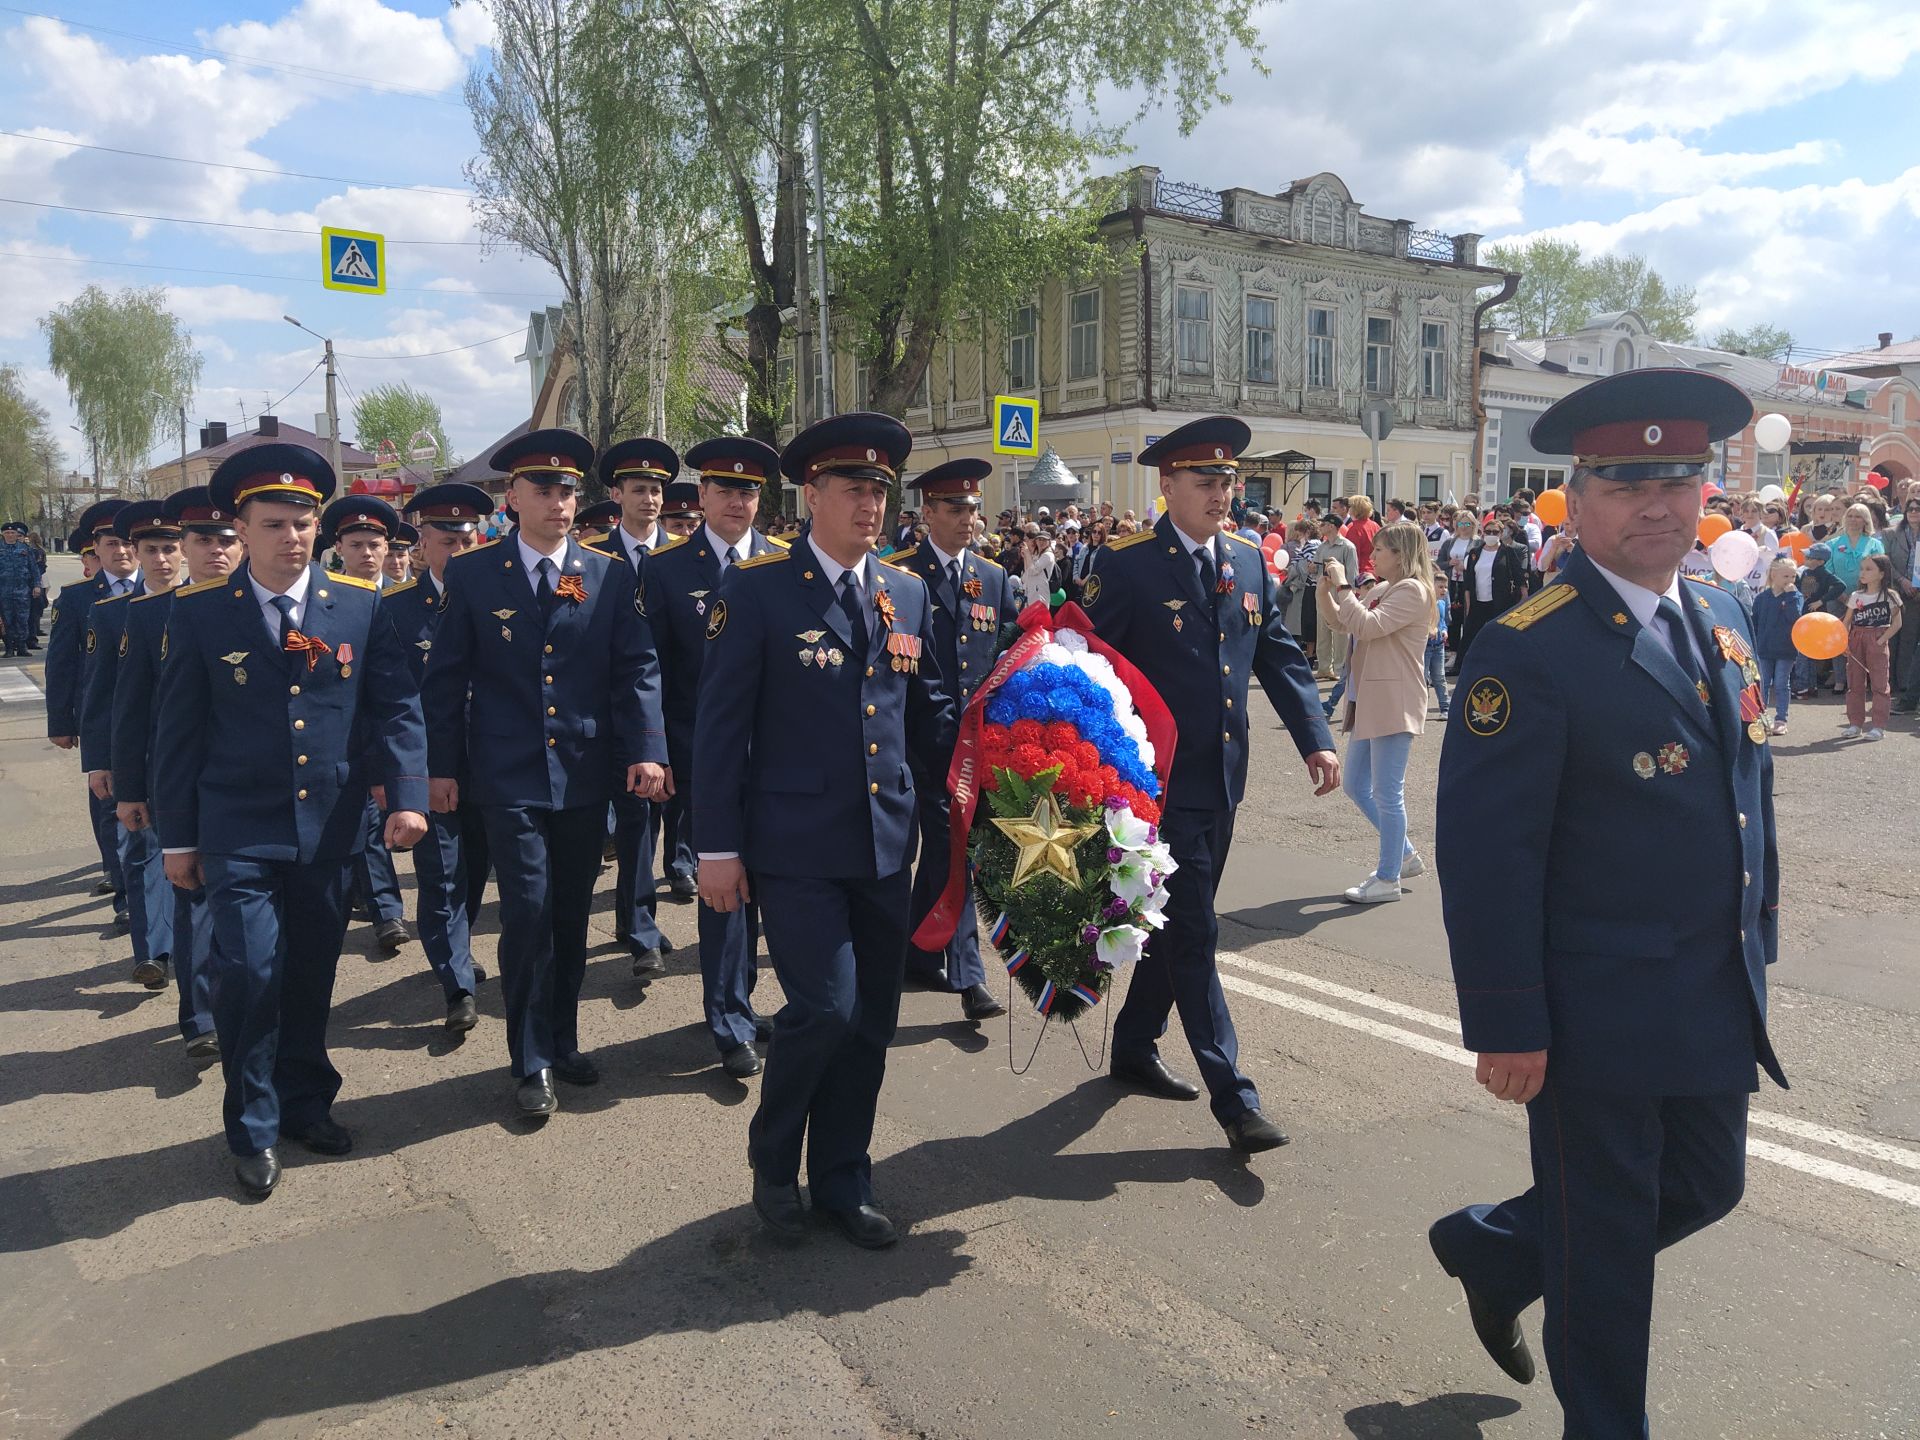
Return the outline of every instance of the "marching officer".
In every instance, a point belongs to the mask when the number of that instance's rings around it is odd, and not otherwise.
[[[927,542],[894,555],[888,563],[921,577],[934,601],[933,615],[940,670],[961,713],[991,669],[1000,627],[1018,617],[1008,572],[970,549],[973,525],[981,503],[981,484],[993,471],[989,461],[962,458],[940,464],[918,477]],[[957,928],[943,955],[909,948],[907,969],[928,984],[960,994],[965,1018],[977,1022],[1006,1012],[986,985],[973,905],[962,905]],[[946,886],[950,859],[949,802],[946,784],[950,753],[931,774],[916,774],[921,852],[912,897],[912,923],[917,929]]]
[[[608,499],[579,510],[574,531],[575,537],[583,544],[604,548],[610,532],[621,521],[622,507],[618,499]]]
[[[93,796],[116,806],[115,839],[126,884],[135,964],[130,978],[151,990],[165,989],[172,973],[174,894],[168,882],[151,829],[130,827],[119,820],[112,784],[112,743],[118,673],[129,648],[124,634],[133,600],[173,590],[181,573],[180,526],[166,515],[162,500],[142,500],[126,505],[114,515],[114,535],[134,550],[138,571],[132,591],[96,601],[91,615],[93,654],[81,703],[80,760]]]
[[[413,576],[415,553],[422,537],[415,526],[402,519],[397,521],[383,561],[381,588],[383,593],[393,586],[406,583]]]
[[[35,645],[33,600],[44,593],[44,568],[36,557],[29,539],[31,532],[24,522],[10,521],[0,526],[0,631],[4,631],[6,655],[25,657]]]
[[[157,688],[166,653],[166,630],[176,590],[163,588],[127,602],[124,647],[114,687],[111,738],[112,790],[120,823],[128,832],[152,832],[151,759],[157,722]],[[204,886],[190,891],[171,886],[173,954],[179,1000],[178,1019],[189,1057],[215,1057],[220,1051],[212,1012],[213,968],[213,926]],[[206,486],[178,490],[164,501],[164,517],[180,530],[185,584],[219,583],[232,573],[245,554],[230,514],[214,506]],[[152,865],[164,874],[163,862],[157,854]]]
[[[869,1147],[888,1046],[896,1027],[908,930],[915,795],[910,754],[931,774],[955,740],[955,713],[940,680],[929,598],[920,579],[880,565],[871,549],[883,532],[889,490],[912,446],[906,427],[890,417],[856,412],[820,421],[795,437],[780,457],[783,473],[804,488],[811,519],[794,545],[730,567],[709,605],[694,751],[696,843],[702,899],[722,913],[758,897],[774,966],[785,993],[749,1138],[755,1209],[778,1236],[798,1240],[808,1223],[797,1181],[804,1146],[815,1206],[857,1245],[875,1249],[896,1243],[898,1231],[873,1204]]]
[[[1735,597],[1677,572],[1697,532],[1701,473],[1717,441],[1741,432],[1753,414],[1747,395],[1727,381],[1692,370],[1650,369],[1598,380],[1548,409],[1531,428],[1539,452],[1575,456],[1567,507],[1581,541],[1555,582],[1487,627],[1467,653],[1440,763],[1436,854],[1466,1047],[1479,1054],[1476,1077],[1496,1098],[1527,1105],[1534,1184],[1523,1196],[1455,1211],[1432,1226],[1429,1240],[1443,1268],[1463,1283],[1477,1336],[1506,1374],[1525,1384],[1535,1372],[1517,1317],[1543,1296],[1545,1354],[1568,1434],[1610,1440],[1647,1435],[1645,1397],[1656,1253],[1730,1213],[1743,1193],[1746,1116],[1758,1066],[1786,1085],[1766,1030],[1766,967],[1778,955],[1778,870],[1770,756],[1749,622]],[[1675,884],[1673,836],[1685,836],[1685,884]]]
[[[434,634],[423,685],[434,811],[454,816],[464,798],[479,806],[499,884],[501,936],[499,950],[516,1103],[522,1115],[544,1117],[559,1109],[552,1080],[591,1086],[600,1073],[579,1047],[577,1008],[585,971],[588,921],[609,799],[615,784],[650,799],[669,785],[657,666],[649,625],[637,610],[634,569],[570,539],[578,485],[594,463],[591,442],[565,429],[544,429],[513,439],[492,454],[492,468],[506,473],[517,525],[511,536],[454,558],[445,568],[446,602]]]
[[[75,749],[79,742],[79,718],[97,642],[92,629],[93,609],[98,600],[133,593],[136,565],[132,547],[113,534],[113,517],[130,502],[118,498],[97,501],[82,513],[74,535],[76,553],[92,556],[97,568],[90,577],[63,587],[54,605],[46,649],[45,670],[47,735],[56,748]],[[111,893],[116,927],[131,928],[125,880],[119,855],[117,815],[112,800],[95,794],[88,786],[89,814],[102,860],[104,880],[94,894]]]
[[[419,939],[447,1000],[446,1029],[460,1034],[477,1024],[475,986],[485,975],[471,956],[471,932],[481,904],[489,868],[486,835],[479,808],[465,796],[454,812],[430,814],[430,832],[414,849]],[[415,686],[422,684],[438,623],[447,603],[446,572],[449,561],[478,545],[480,518],[490,512],[493,502],[485,489],[451,481],[420,490],[410,500],[406,511],[419,523],[425,565],[417,576],[382,593],[404,647]],[[455,777],[470,793],[469,775]]]
[[[731,568],[777,548],[753,527],[764,483],[779,476],[780,454],[761,441],[738,437],[721,437],[701,442],[688,451],[685,463],[699,471],[704,521],[694,536],[670,540],[649,555],[641,598],[659,648],[668,749],[675,782],[673,804],[693,805],[696,719],[709,613]],[[726,1072],[741,1080],[762,1071],[763,1059],[756,1045],[766,1043],[772,1023],[756,1013],[750,999],[755,983],[759,917],[751,902],[724,913],[702,903],[697,914],[705,1016]],[[669,826],[666,857],[670,863],[677,836]]]
[[[696,532],[705,519],[698,484],[692,481],[675,480],[668,485],[660,514],[660,523],[670,536],[677,537],[689,536]]]
[[[633,976],[646,981],[665,971],[664,956],[672,947],[659,930],[653,857],[661,819],[661,806],[624,790],[613,796],[616,869],[615,905],[616,937],[630,949]],[[640,592],[649,554],[671,538],[658,524],[665,487],[680,470],[680,457],[668,444],[651,438],[637,437],[612,445],[600,459],[598,475],[619,509],[618,521],[595,549],[626,563]]]
[[[362,844],[368,783],[381,784],[389,813],[384,839],[401,849],[426,834],[426,766],[421,714],[400,644],[369,580],[329,572],[313,562],[318,513],[336,479],[324,458],[303,446],[274,443],[242,449],[219,465],[208,483],[212,508],[233,515],[248,558],[231,577],[185,587],[171,601],[152,765],[153,812],[173,884],[189,891],[205,886],[215,929],[214,1010],[226,1081],[224,1128],[240,1185],[253,1196],[269,1195],[280,1178],[279,1142],[291,1138],[319,1155],[346,1154],[353,1138],[329,1113],[341,1079],[327,1058],[325,1036],[333,983],[346,926],[352,855]]]
[[[1167,923],[1150,941],[1114,1023],[1111,1075],[1164,1098],[1197,1099],[1198,1089],[1169,1071],[1156,1050],[1170,1010],[1176,1007],[1215,1114],[1233,1148],[1249,1154],[1287,1143],[1285,1133],[1262,1114],[1256,1085],[1238,1067],[1237,1040],[1217,971],[1215,893],[1224,870],[1248,770],[1249,679],[1254,677],[1292,738],[1320,797],[1338,788],[1341,769],[1307,660],[1282,621],[1282,602],[1258,548],[1223,531],[1240,455],[1251,439],[1247,425],[1229,416],[1189,421],[1140,453],[1140,463],[1158,467],[1167,509],[1153,528],[1105,545],[1082,587],[1082,602],[1100,637],[1127,656],[1166,699],[1179,734],[1159,829],[1179,867],[1168,881]]]
[[[397,539],[401,518],[387,502],[371,495],[349,495],[331,502],[320,516],[320,546],[332,550],[341,563],[341,573],[363,580],[380,592],[387,587],[386,564]],[[396,954],[411,938],[404,919],[404,904],[393,859],[380,840],[383,822],[380,808],[370,793],[366,806],[366,842],[355,858],[353,900],[375,927],[375,940],[386,956]]]
[[[697,861],[693,845],[692,811],[688,797],[677,788],[675,793],[664,805],[661,818],[661,862],[673,900],[680,901],[697,899]],[[695,481],[675,480],[668,485],[660,514],[660,524],[670,537],[677,538],[694,535],[705,522],[700,487]],[[761,535],[774,545],[783,543]],[[690,788],[691,773],[684,778]],[[676,787],[682,782],[676,775]]]

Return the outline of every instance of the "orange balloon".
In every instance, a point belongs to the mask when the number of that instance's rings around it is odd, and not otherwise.
[[[1798,559],[1804,559],[1805,552],[1813,542],[1810,535],[1804,531],[1792,531],[1780,536],[1780,542],[1783,548],[1791,552]]]
[[[1848,639],[1844,622],[1835,615],[1817,612],[1801,616],[1792,627],[1791,637],[1795,647],[1802,655],[1815,660],[1834,659],[1847,651]]]
[[[1707,513],[1702,516],[1698,523],[1697,536],[1702,545],[1710,546],[1721,536],[1733,529],[1731,520],[1724,515],[1717,513]]]
[[[1567,517],[1567,500],[1564,490],[1555,488],[1544,491],[1537,498],[1534,505],[1534,513],[1544,525],[1557,527],[1563,525]]]

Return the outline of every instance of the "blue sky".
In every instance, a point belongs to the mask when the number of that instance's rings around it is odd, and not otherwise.
[[[1235,64],[1223,88],[1235,98],[1182,138],[1165,112],[1151,113],[1135,130],[1136,156],[1183,180],[1275,190],[1324,168],[1338,172],[1372,212],[1494,237],[1562,233],[1589,248],[1641,251],[1671,279],[1698,287],[1703,328],[1765,320],[1787,325],[1804,345],[1831,350],[1920,333],[1920,139],[1905,117],[1920,69],[1920,7],[1850,0],[1635,0],[1447,5],[1428,0],[1288,0],[1260,12],[1269,77]],[[526,415],[526,367],[513,363],[529,309],[556,298],[554,281],[538,264],[480,246],[461,170],[475,147],[459,87],[491,35],[483,5],[336,0],[243,4],[25,3],[53,20],[0,7],[0,130],[336,179],[301,179],[157,161],[0,136],[0,197],[265,227],[253,230],[132,221],[0,203],[0,361],[16,361],[64,427],[70,417],[36,320],[85,285],[163,284],[208,360],[192,421],[256,414],[266,402],[302,425],[322,406],[318,343],[281,321],[285,313],[334,338],[343,357],[343,409],[369,385],[403,377],[442,399],[456,452],[471,455]],[[338,296],[319,286],[319,237],[322,223],[442,244],[393,244],[387,296]]]

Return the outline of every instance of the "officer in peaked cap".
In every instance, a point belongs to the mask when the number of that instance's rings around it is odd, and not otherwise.
[[[0,526],[0,621],[5,633],[6,653],[11,656],[27,656],[33,639],[33,600],[44,588],[44,572],[28,540],[31,531],[23,522],[10,521]]]
[[[186,890],[205,885],[214,927],[214,1010],[226,1083],[223,1114],[238,1183],[255,1197],[271,1193],[281,1176],[277,1146],[286,1138],[326,1156],[348,1153],[353,1138],[329,1113],[342,1081],[327,1057],[325,1037],[333,983],[346,925],[353,856],[364,845],[367,787],[380,785],[388,812],[385,843],[402,849],[427,833],[426,743],[418,700],[400,642],[370,580],[328,571],[313,562],[319,509],[333,494],[336,479],[324,458],[306,447],[276,443],[246,448],[225,459],[208,482],[212,509],[233,514],[248,557],[230,576],[185,587],[171,600],[152,760],[152,806],[171,881]]]
[[[921,474],[914,483],[921,496],[927,542],[895,554],[888,563],[921,577],[933,600],[933,618],[940,668],[959,711],[964,712],[975,690],[991,670],[1000,627],[1018,617],[1009,572],[971,550],[972,526],[981,502],[981,486],[994,470],[987,460],[962,458],[945,462]],[[964,1017],[977,1022],[1005,1012],[986,984],[973,905],[963,905],[957,927],[943,954],[909,948],[907,967],[927,984],[960,994]],[[946,781],[951,753],[941,758],[934,773],[916,774],[921,850],[913,891],[912,922],[917,929],[946,887],[950,857],[949,808]]]
[[[600,1072],[579,1047],[578,1001],[586,964],[588,917],[604,839],[607,806],[616,790],[654,799],[670,787],[654,639],[636,604],[636,573],[621,560],[570,539],[579,483],[592,469],[593,446],[574,431],[546,429],[513,439],[493,453],[492,466],[506,474],[517,525],[511,536],[455,557],[445,566],[446,603],[437,623],[422,685],[435,811],[451,816],[465,800],[479,805],[499,883],[502,979],[516,1107],[526,1117],[545,1117],[559,1108],[553,1081],[591,1086]]]
[[[909,757],[934,774],[955,738],[955,713],[940,676],[930,602],[920,579],[880,564],[871,549],[883,532],[889,492],[912,446],[901,422],[878,414],[848,414],[820,422],[797,435],[781,455],[781,470],[804,490],[810,521],[794,544],[732,565],[709,601],[693,760],[700,895],[722,913],[757,897],[787,1004],[779,1013],[749,1143],[755,1208],[779,1236],[802,1239],[808,1224],[796,1183],[805,1148],[814,1206],[862,1247],[891,1246],[898,1231],[874,1205],[869,1147],[886,1054],[896,1024],[908,930],[915,794]]]
[[[669,444],[651,437],[636,437],[614,443],[599,460],[599,475],[618,512],[603,538],[585,542],[627,564],[636,576],[636,586],[643,585],[647,556],[671,539],[659,522],[665,489],[680,469],[680,456]],[[664,955],[673,948],[658,927],[654,855],[662,818],[661,807],[624,791],[614,796],[612,841],[616,860],[615,933],[631,954],[633,976],[645,983],[665,970]]]
[[[1581,541],[1553,584],[1486,627],[1466,656],[1440,762],[1436,853],[1465,1044],[1479,1055],[1476,1077],[1495,1097],[1528,1106],[1534,1185],[1522,1196],[1454,1211],[1430,1229],[1439,1263],[1464,1285],[1476,1334],[1508,1375],[1525,1383],[1534,1372],[1517,1316],[1543,1296],[1545,1355],[1568,1435],[1623,1437],[1647,1434],[1645,1395],[1656,1252],[1728,1214],[1742,1195],[1747,1110],[1758,1067],[1785,1085],[1766,1027],[1766,968],[1778,952],[1778,873],[1769,746],[1748,619],[1736,598],[1677,573],[1697,533],[1701,473],[1715,445],[1747,425],[1752,403],[1726,380],[1689,370],[1651,369],[1598,380],[1551,407],[1531,427],[1536,450],[1575,457],[1566,498]],[[1687,836],[1685,884],[1675,884],[1670,836]]]
[[[754,526],[765,482],[778,475],[779,454],[763,442],[745,437],[720,437],[700,442],[687,452],[686,463],[699,472],[700,526],[689,536],[670,540],[649,555],[642,597],[659,648],[669,755],[676,789],[663,814],[663,857],[673,895],[696,896],[692,826],[694,744],[708,621],[728,573],[737,565],[777,549]],[[705,1017],[725,1069],[740,1080],[761,1071],[760,1048],[770,1034],[771,1022],[758,1015],[751,1003],[759,925],[758,909],[751,901],[725,913],[701,902],[698,917]]]
[[[672,535],[678,537],[692,534],[698,529],[704,517],[700,496],[700,487],[696,482],[676,480],[667,487],[660,515],[661,525]]]
[[[98,601],[134,592],[136,563],[132,546],[113,534],[113,518],[131,502],[115,498],[95,502],[83,512],[75,530],[76,553],[92,554],[97,568],[89,578],[64,586],[54,604],[45,657],[46,721],[48,738],[60,749],[74,749],[79,745],[80,717],[98,641],[93,629],[93,612]],[[90,819],[102,859],[103,883],[95,892],[112,894],[116,925],[130,925],[123,872],[118,853],[118,820],[111,800],[88,789]]]
[[[619,500],[610,499],[582,508],[576,518],[575,533],[582,543],[601,546],[606,539],[609,531],[620,521],[621,507]]]
[[[1167,1069],[1156,1047],[1176,1006],[1217,1120],[1235,1149],[1254,1153],[1286,1143],[1284,1132],[1262,1113],[1255,1083],[1238,1069],[1237,1040],[1216,967],[1216,897],[1248,771],[1249,679],[1254,677],[1291,736],[1319,796],[1337,788],[1341,769],[1307,661],[1282,621],[1282,601],[1258,548],[1224,531],[1240,455],[1251,439],[1247,425],[1231,416],[1212,416],[1182,425],[1140,453],[1141,463],[1158,468],[1167,510],[1152,528],[1103,546],[1082,586],[1081,601],[1099,636],[1129,658],[1166,700],[1179,730],[1159,830],[1179,866],[1168,883],[1167,924],[1150,941],[1114,1023],[1111,1075],[1164,1098],[1193,1099],[1199,1090]]]
[[[421,538],[419,530],[403,518],[397,523],[383,563],[382,591],[411,579],[413,573],[415,552]]]
[[[430,832],[414,849],[417,900],[416,929],[427,959],[442,988],[447,1007],[446,1028],[459,1034],[470,1030],[477,1024],[476,984],[486,977],[471,955],[471,933],[482,902],[490,866],[485,829],[478,806],[465,793],[455,812],[430,814]],[[450,561],[478,545],[481,519],[493,510],[493,500],[483,488],[464,483],[448,482],[420,490],[407,502],[406,513],[418,525],[423,562],[416,576],[384,591],[381,599],[400,636],[416,686],[423,680],[438,623],[446,605],[446,571]],[[465,791],[469,776],[457,777]]]
[[[385,562],[402,521],[390,503],[376,496],[349,494],[330,502],[321,513],[319,543],[337,556],[342,573],[372,584],[378,590],[385,587]],[[374,939],[386,957],[397,953],[411,938],[404,919],[404,906],[394,862],[380,839],[383,821],[379,805],[370,793],[366,803],[366,842],[355,858],[352,902],[374,924]]]

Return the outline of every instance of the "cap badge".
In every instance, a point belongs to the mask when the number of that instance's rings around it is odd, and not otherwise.
[[[1648,425],[1643,433],[1643,439],[1648,446],[1658,445],[1663,440],[1663,431],[1659,425]]]
[[[464,510],[458,505],[451,507],[450,512],[451,516],[458,517],[462,515]]]
[[[1225,453],[1223,448],[1216,446],[1214,449],[1214,458],[1218,459],[1223,458]]]
[[[284,472],[279,476],[280,483],[292,485],[294,478],[290,472]]]
[[[733,468],[734,473],[744,473],[744,464],[740,461],[734,461]]]
[[[867,461],[877,461],[877,453],[873,448],[868,448],[865,453]]]
[[[559,468],[563,463],[562,458],[556,455],[549,457],[549,465],[555,468]]]

